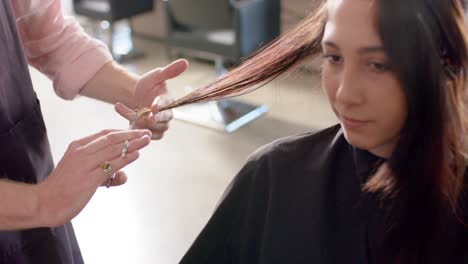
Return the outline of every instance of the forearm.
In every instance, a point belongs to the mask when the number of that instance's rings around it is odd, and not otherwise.
[[[86,84],[83,88],[80,93],[82,95],[113,104],[120,102],[132,108],[138,107],[134,101],[134,92],[138,77],[137,75],[131,73],[121,66],[114,62],[109,62],[102,67]]]
[[[0,230],[10,230],[25,229],[43,226],[42,220],[40,216],[40,209],[37,189],[37,185],[20,183],[4,180],[0,180]]]

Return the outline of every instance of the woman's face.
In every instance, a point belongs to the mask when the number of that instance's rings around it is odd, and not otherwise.
[[[328,0],[328,17],[322,42],[324,59],[322,78],[322,83],[331,105],[341,124],[345,137],[350,144],[356,147],[367,150],[380,157],[389,157],[396,143],[407,116],[407,106],[406,97],[396,75],[391,69],[375,24],[376,1],[366,0]]]

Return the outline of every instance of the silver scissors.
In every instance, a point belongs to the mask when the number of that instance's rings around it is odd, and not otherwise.
[[[138,109],[135,111],[135,115],[133,120],[132,121],[129,126],[129,130],[134,130],[138,121],[141,117],[142,116],[147,114],[148,112],[149,114],[148,110],[151,111],[151,110],[145,108],[143,109]],[[127,140],[125,140],[123,150],[122,148],[121,158],[125,158],[127,152],[129,147],[129,141]],[[114,180],[116,176],[116,172],[114,172],[109,179],[106,185],[107,188],[109,188]]]

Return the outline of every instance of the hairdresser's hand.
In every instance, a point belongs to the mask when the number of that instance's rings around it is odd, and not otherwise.
[[[37,185],[37,193],[39,209],[39,219],[44,226],[58,226],[68,222],[78,214],[85,206],[94,194],[99,186],[105,185],[112,173],[117,172],[116,177],[112,184],[113,186],[120,185],[126,182],[127,176],[121,169],[138,159],[139,155],[138,151],[146,146],[150,143],[151,132],[147,130],[106,130],[101,132],[73,142],[69,146],[63,157],[51,175],[44,181]],[[100,166],[108,160],[112,167],[111,171],[106,174]],[[126,139],[130,142],[126,156],[121,159],[121,153]]]
[[[159,108],[169,104],[172,100],[168,93],[166,82],[166,80],[177,77],[187,69],[188,63],[186,60],[182,59],[173,62],[164,68],[157,68],[143,75],[138,81],[135,90],[134,102],[140,108],[144,107],[152,109],[152,113],[136,123],[136,128],[144,128],[152,130],[152,139],[161,139],[169,127],[169,121],[173,119],[173,114],[171,110],[166,110],[159,113]],[[115,106],[116,111],[122,116],[132,122],[135,117],[135,111],[124,105],[119,103],[118,102]]]

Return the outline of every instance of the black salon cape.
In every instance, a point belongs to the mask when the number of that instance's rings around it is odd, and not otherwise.
[[[341,128],[337,125],[319,132],[290,137],[276,141],[256,151],[230,184],[214,214],[181,261],[182,264],[203,263],[263,263],[309,263],[328,264],[335,263],[358,264],[375,263],[375,249],[380,241],[383,224],[383,211],[379,206],[378,199],[362,192],[361,186],[382,160],[368,152],[354,148],[345,140]]]

